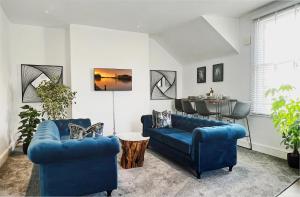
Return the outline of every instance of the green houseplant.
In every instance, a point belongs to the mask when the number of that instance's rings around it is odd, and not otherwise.
[[[36,130],[37,125],[40,123],[41,119],[41,113],[32,107],[28,105],[24,105],[24,106],[20,108],[24,110],[18,114],[21,119],[21,122],[20,120],[21,125],[22,126],[18,127],[18,130],[21,135],[19,137],[17,141],[18,143],[23,142],[23,150],[24,154],[27,154],[27,150],[30,143],[33,135]]]
[[[299,168],[299,159],[300,137],[300,98],[290,98],[290,94],[294,89],[294,87],[287,85],[283,85],[278,88],[274,88],[267,91],[266,95],[272,98],[272,105],[271,114],[273,122],[275,126],[281,134],[283,139],[282,142],[286,147],[286,149],[292,149],[293,152],[287,154],[288,164],[292,167]]]
[[[43,81],[37,88],[37,93],[40,98],[41,98],[42,104],[42,115],[47,114],[48,118],[53,120],[66,118],[67,112],[67,108],[71,105],[74,98],[75,98],[76,92],[72,92],[71,89],[63,84],[58,83],[54,82],[57,80],[51,80],[47,81]]]

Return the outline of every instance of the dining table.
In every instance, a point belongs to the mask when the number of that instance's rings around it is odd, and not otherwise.
[[[217,113],[216,117],[218,120],[222,120],[222,106],[227,104],[228,108],[228,113],[231,114],[232,114],[233,110],[233,105],[236,101],[237,103],[237,99],[233,99],[226,97],[219,98],[217,97],[199,97],[191,96],[187,98],[191,103],[194,103],[198,101],[199,100],[204,100],[207,104],[214,105],[215,105],[215,112]],[[194,106],[195,108],[195,103]]]

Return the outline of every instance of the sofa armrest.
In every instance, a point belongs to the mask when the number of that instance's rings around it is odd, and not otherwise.
[[[231,124],[227,125],[210,127],[195,128],[193,131],[193,142],[197,143],[198,142],[205,142],[222,140],[226,140],[237,139],[245,137],[246,131],[245,133],[245,128],[240,125],[236,124]]]
[[[153,121],[152,120],[152,115],[144,115],[141,117],[141,121],[143,125],[143,130],[146,128],[152,128]]]
[[[82,140],[71,140],[61,141],[57,140],[45,139],[33,140],[30,144],[28,151],[28,156],[30,160],[37,164],[54,163],[58,163],[62,161],[73,160],[79,160],[87,158],[100,157],[111,156],[115,156],[119,151],[119,143],[117,137],[99,137],[97,138],[86,138]]]
[[[192,151],[191,156],[194,163],[196,169],[199,174],[204,171],[233,166],[236,164],[236,140],[245,136],[245,128],[239,125],[235,124],[228,124],[228,125],[208,127],[203,127],[194,129],[192,135]]]

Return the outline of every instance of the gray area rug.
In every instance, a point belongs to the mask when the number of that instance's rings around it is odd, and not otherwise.
[[[148,196],[185,196],[194,197],[205,196],[210,197],[220,196],[233,197],[237,196],[242,197],[252,197],[257,196],[272,197],[277,195],[299,177],[299,171],[288,167],[286,161],[278,158],[241,148],[238,148],[238,164],[234,167],[232,172],[229,172],[227,168],[217,170],[203,173],[201,179],[197,179],[190,171],[183,167],[150,150],[146,151],[144,167],[126,170],[119,167],[119,185],[117,190],[113,191],[112,196],[131,196],[135,197]],[[30,182],[26,194],[28,196],[39,196],[38,171],[38,166],[34,166]],[[89,195],[92,196],[106,196],[105,192]]]

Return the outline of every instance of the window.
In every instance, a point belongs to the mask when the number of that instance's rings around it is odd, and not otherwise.
[[[298,97],[300,94],[300,6],[295,6],[268,16],[258,19],[254,21],[255,29],[255,33],[253,61],[252,100],[252,113],[259,114],[270,114],[271,104],[271,100],[265,97],[266,91],[271,88],[277,88],[283,84],[288,84],[292,85],[296,88],[295,93]]]

